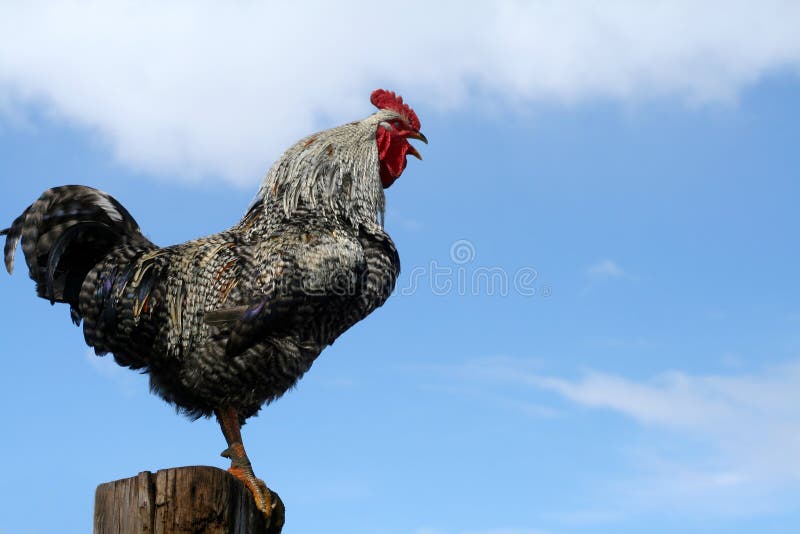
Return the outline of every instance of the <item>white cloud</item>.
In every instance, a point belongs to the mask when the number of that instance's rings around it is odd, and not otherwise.
[[[603,259],[587,268],[586,273],[593,278],[602,278],[606,279],[611,278],[631,278],[631,276],[627,273],[615,262],[609,259]]]
[[[367,115],[369,91],[378,85],[401,91],[415,107],[462,108],[477,101],[512,106],[529,101],[573,102],[596,97],[622,99],[669,95],[692,102],[730,100],[744,87],[779,69],[797,71],[800,61],[800,4],[789,0],[731,0],[592,3],[509,0],[487,3],[405,1],[400,8],[378,7],[373,2],[223,3],[202,1],[30,2],[3,5],[0,21],[0,112],[16,113],[22,104],[33,105],[50,115],[88,128],[107,140],[119,159],[138,168],[190,177],[218,174],[235,182],[253,184],[283,148],[311,130]]]
[[[467,365],[473,376],[483,375],[487,380],[512,382],[555,393],[572,403],[591,408],[608,410],[630,418],[643,426],[645,446],[636,450],[633,459],[640,473],[627,484],[625,501],[638,500],[641,505],[677,506],[684,508],[700,507],[700,513],[746,514],[781,505],[787,494],[800,489],[800,384],[800,360],[752,374],[694,375],[675,371],[647,380],[638,381],[617,375],[591,371],[574,380],[548,376],[535,372],[522,361],[518,366],[511,359],[500,362],[484,361]]]

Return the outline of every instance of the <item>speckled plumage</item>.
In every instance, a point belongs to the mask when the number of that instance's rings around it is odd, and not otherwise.
[[[49,189],[18,218],[6,232],[5,262],[10,273],[19,239],[39,297],[70,304],[73,321],[82,322],[86,341],[99,354],[112,353],[118,364],[148,371],[154,391],[192,417],[210,415],[221,407],[234,407],[242,421],[291,388],[308,369],[322,350],[350,327],[385,302],[392,291],[399,272],[399,258],[393,242],[383,229],[384,191],[379,174],[380,153],[376,144],[376,131],[403,117],[395,110],[382,109],[368,118],[309,136],[289,148],[271,168],[246,215],[237,225],[223,232],[178,245],[159,248],[142,235],[135,221],[120,203],[102,191],[75,185]]]

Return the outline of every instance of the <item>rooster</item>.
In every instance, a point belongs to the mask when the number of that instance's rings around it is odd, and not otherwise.
[[[407,154],[422,159],[408,139],[425,140],[416,113],[395,93],[379,89],[370,96],[378,111],[364,119],[310,135],[288,148],[269,170],[251,206],[240,222],[224,232],[161,249],[145,237],[129,212],[112,196],[87,186],[69,185],[47,190],[6,229],[5,264],[9,273],[13,271],[15,249],[20,240],[29,272],[40,298],[69,305],[72,322],[83,327],[85,340],[100,356],[111,352],[117,364],[149,373],[151,390],[192,418],[216,416],[229,447],[221,454],[231,460],[230,472],[245,483],[276,533],[284,522],[277,497],[254,473],[242,442],[240,427],[264,405],[280,397],[306,373],[321,351],[340,335],[385,302],[393,290],[400,269],[398,252],[383,226],[385,191],[405,170]]]

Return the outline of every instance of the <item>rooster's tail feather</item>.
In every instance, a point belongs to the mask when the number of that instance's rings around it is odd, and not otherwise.
[[[48,189],[16,219],[9,228],[0,231],[0,235],[6,235],[4,253],[6,270],[11,273],[14,267],[14,257],[17,244],[20,240],[30,276],[37,284],[37,295],[52,302],[66,302],[72,304],[74,321],[81,287],[88,272],[104,257],[123,243],[138,248],[150,248],[155,247],[141,233],[135,220],[121,204],[107,193],[86,186],[70,185]]]

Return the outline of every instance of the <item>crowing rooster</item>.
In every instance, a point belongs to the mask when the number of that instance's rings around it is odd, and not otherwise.
[[[163,249],[148,241],[129,212],[109,194],[84,186],[72,185],[49,189],[6,229],[5,265],[12,273],[16,246],[19,240],[39,297],[69,304],[72,321],[82,323],[85,339],[98,355],[112,353],[118,365],[148,371],[152,390],[192,418],[215,415],[228,444],[223,456],[231,459],[230,472],[245,482],[261,511],[271,519],[273,532],[281,530],[282,512],[274,513],[277,497],[255,476],[242,443],[240,426],[264,405],[278,398],[299,380],[326,346],[384,302],[393,290],[400,266],[396,248],[383,228],[384,191],[403,173],[407,155],[421,157],[407,139],[426,141],[415,112],[391,91],[375,90],[370,101],[380,110],[367,118],[308,136],[289,148],[269,170],[250,209],[237,225],[220,233]]]

